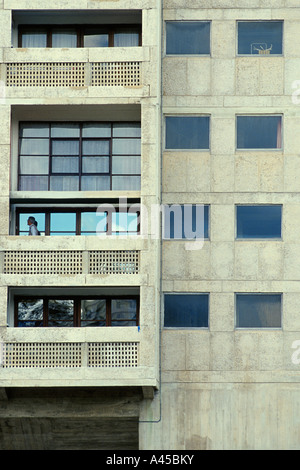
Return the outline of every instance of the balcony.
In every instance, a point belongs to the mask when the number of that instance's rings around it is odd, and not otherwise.
[[[42,295],[41,292],[56,292],[60,289],[72,291],[76,295],[88,295],[101,292],[122,292],[128,295],[129,291],[139,293],[140,303],[140,326],[74,327],[13,327],[13,322],[8,326],[1,327],[0,360],[0,379],[3,386],[57,386],[79,385],[84,386],[128,386],[157,387],[156,324],[157,307],[148,301],[152,288],[149,284],[148,271],[145,264],[149,262],[150,253],[147,240],[98,239],[98,237],[32,237],[10,236],[1,238],[0,267],[0,281],[3,293],[7,292],[7,300],[9,315],[13,317],[13,297],[21,293],[28,295]],[[1,312],[3,326],[6,312]],[[5,308],[5,298],[1,303]]]
[[[46,88],[48,97],[61,96],[62,92],[66,93],[68,96],[93,97],[109,96],[138,98],[149,95],[149,80],[145,71],[145,67],[149,61],[149,49],[145,47],[132,47],[134,48],[86,49],[8,49],[4,49],[4,59],[1,71],[1,79],[5,86],[5,98],[44,97]]]

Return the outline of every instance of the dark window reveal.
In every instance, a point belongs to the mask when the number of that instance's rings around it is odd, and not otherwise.
[[[241,205],[236,207],[237,227],[237,238],[243,239],[268,238],[281,238],[281,229],[282,209],[282,205],[261,205],[253,206],[247,205],[243,206]]]
[[[166,54],[173,55],[193,55],[210,54],[210,22],[192,21],[193,22],[185,21],[177,22],[166,22]]]
[[[208,327],[208,294],[164,294],[164,327],[171,327],[184,328],[182,327],[193,328]]]
[[[282,121],[281,116],[237,116],[237,149],[278,149],[282,148]]]
[[[181,149],[185,150],[194,149],[202,149],[209,150],[209,116],[166,116],[166,149]]]

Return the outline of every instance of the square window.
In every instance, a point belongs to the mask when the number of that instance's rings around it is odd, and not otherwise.
[[[273,116],[237,116],[237,149],[282,149],[282,116]]]
[[[281,328],[281,294],[236,294],[236,328]]]
[[[180,205],[175,204],[170,206],[164,205],[164,232],[163,237],[165,240],[172,239],[182,240],[183,239],[208,239],[209,235],[209,206],[200,204],[194,205],[190,204]]]
[[[210,54],[210,22],[194,21],[180,21],[176,22],[166,22],[166,54],[171,55],[204,55]]]
[[[261,55],[265,56],[270,54],[277,55],[282,55],[283,21],[242,21],[238,23],[238,54],[245,55]]]
[[[196,149],[203,150],[201,149],[209,150],[209,116],[166,116],[166,149],[174,149],[191,150]]]
[[[208,328],[208,310],[209,298],[208,294],[164,294],[164,327],[189,328]]]
[[[237,206],[236,210],[237,224],[237,239],[281,238],[281,231],[282,209],[282,205],[260,205],[254,206],[247,205],[243,206]]]

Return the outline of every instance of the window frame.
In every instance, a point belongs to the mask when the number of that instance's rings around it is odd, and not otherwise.
[[[19,25],[18,30],[18,48],[22,48],[22,35],[26,33],[32,33],[39,30],[44,30],[47,37],[47,43],[46,48],[52,48],[52,34],[55,29],[61,29],[62,31],[75,30],[77,37],[77,46],[73,49],[80,48],[84,48],[84,37],[85,31],[99,29],[99,34],[108,34],[108,46],[101,46],[104,47],[118,47],[114,45],[114,36],[123,30],[130,29],[134,30],[135,29],[139,36],[138,47],[142,46],[142,25],[137,23],[131,24],[97,24],[93,25],[83,24],[82,25],[74,24],[63,25],[59,24],[40,24],[36,25],[32,24],[28,25]]]
[[[280,57],[284,56],[284,27],[285,21],[282,19],[263,19],[257,20],[253,19],[255,20],[237,20],[236,23],[236,56],[239,57]],[[282,23],[282,27],[281,48],[282,52],[279,54],[253,54],[239,53],[239,23],[278,23],[278,22]]]
[[[83,328],[87,328],[88,326],[81,326],[81,300],[106,300],[106,324],[103,326],[90,326],[91,328],[117,327],[117,325],[111,325],[111,305],[113,300],[136,300],[136,324],[128,326],[133,327],[139,326],[140,318],[140,296],[138,295],[102,295],[103,296],[89,295],[85,296],[81,295],[27,295],[29,296],[19,294],[14,296],[14,319],[13,317],[14,328],[31,328],[27,326],[18,326],[18,303],[22,300],[30,300],[39,299],[43,300],[43,314],[42,325],[36,326],[31,326],[34,328],[74,328],[78,327]],[[70,300],[74,301],[73,316],[73,326],[65,327],[53,326],[55,327],[48,326],[49,314],[48,306],[49,304],[49,300]],[[33,322],[37,320],[30,320]],[[122,320],[127,322],[129,320]],[[128,328],[126,324],[124,327]]]
[[[121,137],[113,135],[114,125],[125,124],[139,124],[141,127],[141,121],[20,121],[18,128],[18,148],[17,171],[17,191],[29,191],[25,189],[21,189],[21,178],[25,176],[47,177],[47,189],[41,190],[48,192],[57,191],[51,188],[51,177],[66,176],[78,176],[78,189],[74,191],[93,191],[93,189],[81,189],[84,176],[95,176],[109,177],[109,189],[102,189],[99,191],[117,191],[120,189],[113,189],[113,178],[118,177],[138,177],[141,185],[141,170],[139,174],[133,173],[113,173],[113,157],[123,154],[117,154],[113,155],[113,145],[114,139],[119,139],[126,140],[133,139],[140,142],[140,154],[124,155],[124,160],[128,156],[134,156],[139,157],[141,162],[142,153],[141,146],[142,140],[141,135],[138,137]],[[21,131],[23,124],[27,124],[37,125],[42,123],[49,126],[49,137],[22,137],[25,139],[39,139],[48,140],[48,154],[44,156],[48,159],[48,174],[43,174],[27,173],[21,174],[21,157],[27,154],[21,155],[21,144],[22,140]],[[108,172],[100,171],[87,173],[83,171],[83,142],[86,141],[109,141],[109,163]],[[79,141],[78,161],[78,172],[54,172],[52,168],[53,152],[52,150],[53,142],[64,142]],[[110,124],[110,137],[82,137],[83,126],[90,124]],[[79,137],[55,137],[51,136],[51,126],[61,124],[79,125]],[[58,191],[64,191],[62,189]]]
[[[165,57],[211,57],[211,42],[212,38],[211,29],[211,25],[212,21],[210,20],[191,20],[187,19],[185,20],[166,20],[164,24],[165,24],[164,47],[164,53]],[[168,53],[167,50],[167,24],[169,24],[170,23],[205,23],[209,25],[209,51],[210,52],[201,54],[202,53]]]
[[[70,234],[70,236],[87,236],[85,233],[81,234],[81,214],[85,212],[97,212],[98,207],[102,208],[99,212],[107,213],[106,226],[106,231],[100,233],[109,236],[115,233],[112,230],[112,219],[113,211],[105,208],[105,204],[101,204],[101,206],[94,207],[96,206],[64,207],[39,207],[35,206],[21,207],[15,207],[16,218],[15,225],[15,234],[19,236],[26,236],[27,234],[20,234],[20,214],[29,213],[34,216],[35,213],[45,213],[45,236],[55,236],[49,232],[51,232],[50,221],[50,214],[55,213],[74,213],[76,218],[75,228],[76,232],[75,234]],[[138,203],[134,213],[129,205],[126,207],[126,214],[137,214],[137,231],[128,231],[120,232],[116,235],[140,235],[141,220],[140,222],[141,213],[140,204]],[[115,214],[125,213],[124,208],[115,207]],[[96,231],[94,236],[98,235]]]
[[[283,152],[284,146],[283,138],[284,134],[284,128],[283,130],[284,122],[284,118],[283,120],[284,115],[279,113],[273,114],[237,114],[235,117],[235,131],[236,129],[235,150],[237,152],[265,152]],[[281,144],[280,147],[243,147],[238,147],[238,118],[247,116],[248,118],[253,117],[253,118],[258,117],[280,117],[281,133],[280,140]]]
[[[210,327],[210,294],[207,292],[163,292],[162,298],[163,308],[163,328],[166,330],[180,330],[178,329],[187,330],[203,330],[208,331]],[[207,297],[207,326],[167,326],[165,324],[165,297],[167,296],[190,296],[188,297],[195,296],[203,296]]]
[[[244,330],[267,330],[265,331],[274,330],[283,330],[283,292],[235,292],[234,296],[235,302],[235,330],[243,331]],[[238,320],[238,313],[237,308],[238,296],[263,296],[261,295],[268,296],[280,296],[280,326],[237,326]]]
[[[197,115],[193,114],[180,114],[176,115],[172,114],[166,114],[164,117],[164,151],[169,152],[210,152],[211,146],[211,114],[201,114]],[[171,147],[167,147],[167,122],[168,118],[203,118],[208,120],[208,134],[207,138],[208,142],[208,148],[197,148]]]
[[[282,241],[283,239],[282,229],[283,227],[283,204],[265,204],[267,203],[259,204],[254,204],[248,203],[244,204],[240,203],[235,205],[235,241],[243,241],[247,242],[247,241],[251,242],[260,241]],[[280,237],[238,237],[238,207],[268,207],[271,206],[276,206],[280,207]]]

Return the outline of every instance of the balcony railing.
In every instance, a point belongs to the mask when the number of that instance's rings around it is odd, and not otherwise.
[[[81,250],[74,250],[70,251],[62,250],[33,250],[27,251],[17,250],[3,251],[2,270],[2,274],[27,274],[31,275],[44,274],[67,275],[90,274],[97,274],[110,275],[114,274],[125,275],[130,275],[139,274],[140,262],[140,252],[137,250],[93,250],[89,251]]]
[[[84,87],[89,86],[106,87],[110,86],[119,87],[137,87],[141,86],[141,62],[137,61],[127,61],[125,62],[94,62],[90,63],[78,62],[49,62],[45,63],[41,62],[29,63],[12,63],[6,64],[6,87]]]
[[[75,342],[6,342],[1,344],[0,349],[0,367],[7,368],[28,368],[32,369],[51,368],[81,368],[85,367],[92,368],[135,368],[139,366],[139,342],[89,342],[85,343]]]

